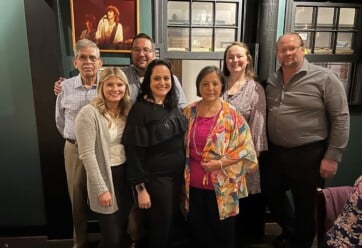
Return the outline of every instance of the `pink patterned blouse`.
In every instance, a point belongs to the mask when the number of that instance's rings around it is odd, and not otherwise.
[[[239,199],[248,195],[246,187],[245,175],[249,170],[257,165],[257,159],[250,130],[244,118],[233,106],[222,100],[222,107],[209,136],[208,136],[201,155],[203,160],[219,159],[222,157],[233,160],[239,160],[239,162],[227,167],[223,170],[217,170],[210,173],[211,182],[215,191],[220,220],[239,214]],[[184,113],[189,121],[189,126],[185,136],[186,160],[186,165],[184,174],[185,180],[185,209],[188,213],[189,202],[190,174],[190,142],[192,142],[192,132],[190,131],[194,123],[196,115],[196,109],[198,101],[184,108]]]

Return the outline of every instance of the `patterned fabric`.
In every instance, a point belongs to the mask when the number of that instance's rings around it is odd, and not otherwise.
[[[251,79],[245,81],[244,85],[241,88],[236,94],[232,95],[228,95],[227,91],[223,94],[222,98],[229,103],[237,108],[241,113],[247,122],[250,128],[252,135],[255,150],[259,152],[267,150],[268,148],[266,132],[266,119],[265,121],[266,113],[266,102],[264,90],[262,86],[258,83]]]
[[[65,139],[76,139],[75,134],[74,128],[76,116],[81,108],[89,103],[96,95],[96,83],[89,89],[85,87],[82,83],[80,74],[62,82],[62,92],[57,96],[55,113],[55,117],[56,125],[58,130]]]
[[[259,153],[268,149],[266,130],[266,102],[264,90],[262,86],[258,83],[251,79],[245,81],[245,82],[241,88],[236,94],[232,95],[228,95],[227,91],[223,94],[222,98],[237,108],[241,113],[247,122],[250,128],[255,149]],[[258,167],[246,175],[247,187],[249,194],[256,194],[261,192],[260,181],[260,176],[259,169]]]
[[[342,211],[335,221],[333,226],[327,233],[327,243],[329,247],[342,248],[362,247],[362,175],[355,182],[353,191],[348,201],[345,205]]]
[[[231,166],[226,167],[223,171],[219,170],[211,172],[211,180],[215,191],[219,212],[220,220],[239,214],[239,199],[248,195],[246,184],[245,175],[248,171],[256,166],[257,162],[256,154],[252,140],[250,130],[244,118],[238,112],[235,107],[226,102],[222,101],[222,108],[209,137],[202,152],[202,156],[203,160],[219,159],[222,157],[233,160],[240,160],[239,162]],[[190,138],[191,134],[190,130],[195,120],[197,101],[185,108],[184,113],[189,121],[189,127],[185,136],[186,158],[186,166],[184,174],[185,180],[185,206],[186,212],[188,212],[189,204],[190,172],[189,158],[190,150],[189,152]]]

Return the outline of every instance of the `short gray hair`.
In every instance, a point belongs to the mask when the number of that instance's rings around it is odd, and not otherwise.
[[[87,47],[95,48],[96,50],[97,56],[99,59],[100,55],[100,51],[98,47],[95,43],[90,40],[86,39],[80,39],[82,40],[78,40],[74,48],[74,57],[77,57],[79,52],[82,48],[89,48]]]

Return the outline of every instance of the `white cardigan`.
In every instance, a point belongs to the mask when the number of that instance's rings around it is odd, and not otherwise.
[[[110,138],[107,119],[99,113],[99,112],[96,108],[89,104],[81,109],[77,116],[76,120],[75,129],[80,159],[82,160],[86,170],[87,178],[87,186],[90,208],[95,212],[106,214],[111,214],[118,210],[117,202],[115,197],[111,170],[109,158],[110,158]],[[102,207],[98,201],[98,196],[108,191],[112,194],[113,203],[111,207]]]

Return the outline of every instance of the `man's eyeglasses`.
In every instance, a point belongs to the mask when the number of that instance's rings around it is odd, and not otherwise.
[[[291,47],[279,49],[277,49],[277,52],[280,54],[286,54],[288,52],[291,54],[293,54],[297,52],[299,48],[303,47],[301,46],[294,46],[296,47]]]
[[[132,51],[138,54],[142,52],[145,54],[149,54],[153,52],[155,50],[148,48],[141,48],[135,47],[131,49]]]
[[[90,56],[84,55],[80,54],[82,55],[80,55],[77,57],[80,61],[85,62],[89,60],[92,62],[96,62],[98,59],[98,57],[93,55],[88,55]]]

